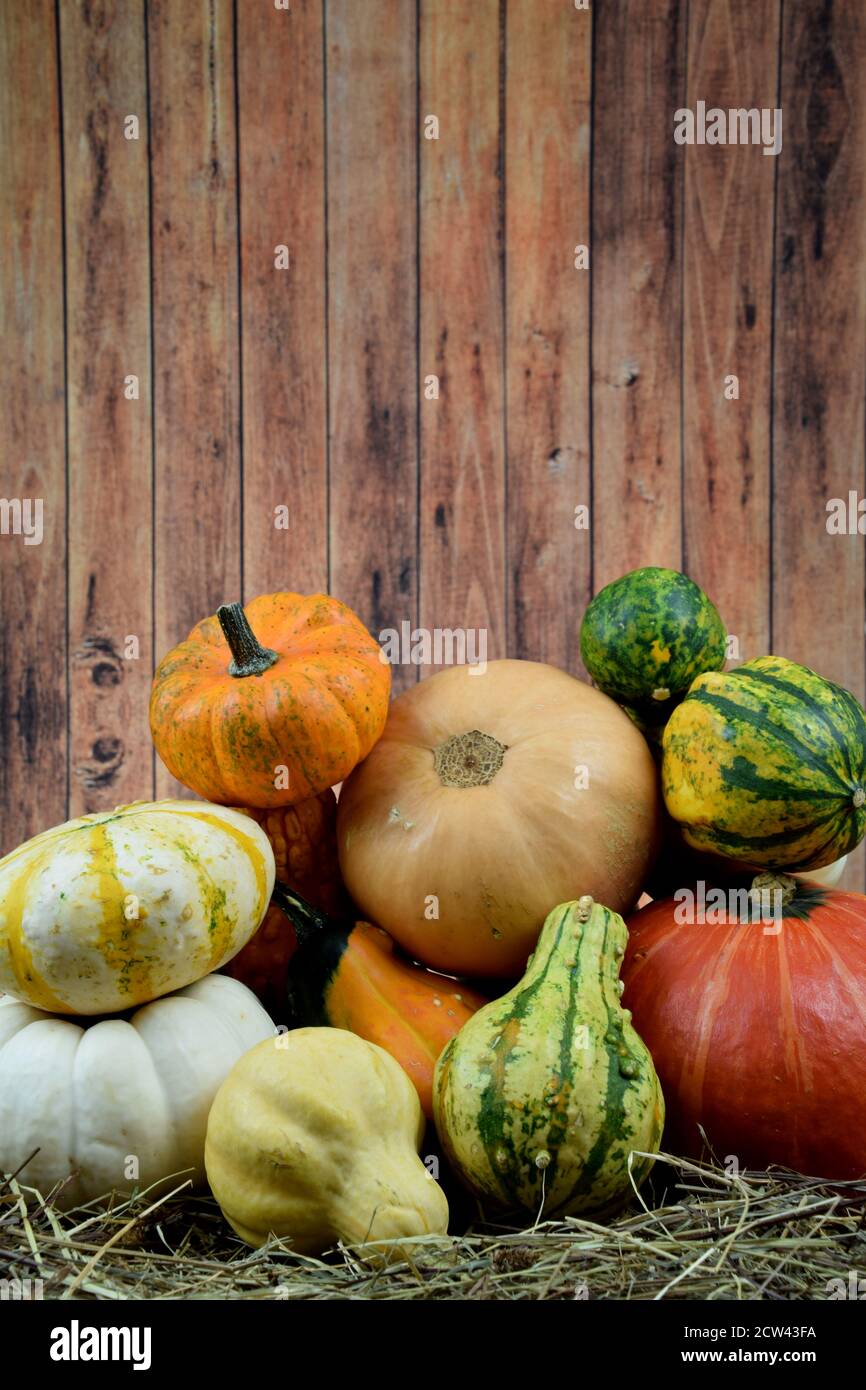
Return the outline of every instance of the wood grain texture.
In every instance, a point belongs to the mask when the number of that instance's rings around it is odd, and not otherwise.
[[[65,818],[67,804],[66,633],[66,500],[64,374],[63,234],[60,127],[54,4],[47,0],[0,7],[0,131],[3,175],[0,179],[0,396],[3,406],[0,495],[13,509],[2,508],[0,551],[0,854],[6,854],[22,839]],[[29,501],[30,539],[39,536],[37,501],[42,500],[42,543],[27,544],[19,528],[28,518],[14,507]]]
[[[681,568],[681,316],[682,152],[673,141],[673,114],[683,103],[685,55],[685,0],[623,0],[594,8],[592,311],[593,398],[593,579],[595,591],[626,571],[649,564]]]
[[[500,80],[504,41],[498,0],[479,0],[469,9],[456,8],[445,0],[423,0],[421,7],[419,95],[422,125],[431,114],[439,119],[439,139],[420,139],[420,376],[435,374],[439,381],[439,399],[421,399],[420,574],[420,624],[424,629],[461,627],[486,632],[487,659],[506,655],[505,606],[504,274],[504,176]]]
[[[330,591],[356,610],[374,635],[417,617],[417,443],[418,383],[416,361],[416,31],[414,7],[399,0],[371,0],[362,7],[350,0],[329,0],[326,23],[327,80],[329,369],[330,397]],[[417,679],[414,667],[394,667],[395,692]]]
[[[866,9],[858,5],[834,5],[805,0],[800,5],[784,5],[781,102],[785,114],[784,143],[780,158],[776,247],[776,325],[774,374],[773,521],[773,648],[851,689],[862,701],[864,693],[864,536],[827,534],[829,499],[865,496],[863,381],[866,377],[866,124]],[[863,889],[862,846],[851,874]]]
[[[506,128],[505,149],[507,537],[508,652],[513,656],[548,662],[576,672],[580,667],[577,619],[591,597],[591,531],[575,529],[575,507],[590,503],[590,271],[574,269],[575,247],[590,243],[590,156],[592,21],[590,12],[574,11],[564,19],[560,10],[525,0],[512,0],[507,9]]]
[[[329,590],[356,608],[375,634],[400,625],[486,629],[491,657],[507,653],[578,669],[577,632],[588,594],[639,564],[683,565],[716,599],[744,659],[771,648],[866,693],[864,536],[827,534],[827,500],[865,497],[864,384],[866,373],[866,9],[849,0],[599,0],[585,13],[566,0],[292,0],[287,11],[266,0],[24,0],[0,8],[0,344],[2,533],[21,499],[43,497],[43,544],[0,533],[0,850],[72,811],[179,788],[152,759],[145,708],[149,667],[222,601],[282,587]],[[749,146],[679,147],[673,139],[675,110],[697,103],[783,109],[783,150],[776,160]],[[591,541],[572,524],[579,504],[591,505]],[[127,114],[140,115],[140,141],[122,139]],[[419,676],[409,663],[395,669],[395,692]],[[865,854],[859,852],[846,882],[863,887]],[[139,663],[121,657],[127,635],[140,638]],[[574,247],[589,245],[590,272],[574,269]],[[724,400],[727,374],[739,376],[740,400]],[[276,506],[288,505],[290,530],[273,527]],[[128,375],[139,376],[139,401],[123,397]],[[426,116],[439,117],[439,140],[424,139]],[[289,247],[289,270],[274,267],[277,246]],[[424,395],[428,375],[439,376],[439,400]]]
[[[769,565],[753,574],[750,585],[743,582],[743,554],[767,554],[770,540],[770,443],[773,289],[773,234],[776,158],[764,155],[760,144],[685,146],[683,391],[684,395],[683,568],[710,594],[736,644],[740,662],[769,652],[771,595]],[[776,107],[780,0],[690,0],[686,106],[695,111],[698,99],[712,108],[772,110]],[[739,398],[727,399],[726,390],[739,389]]]
[[[324,136],[322,0],[295,0],[291,10],[275,10],[272,0],[254,0],[237,7],[243,401],[244,598],[285,589],[306,593],[327,590],[327,367],[325,309]],[[288,507],[288,529],[275,525],[275,507]],[[275,267],[277,246],[287,247],[289,269]]]
[[[81,0],[61,6],[67,253],[69,481],[69,584],[71,813],[76,815],[153,795],[153,758],[140,730],[146,729],[152,659],[152,613],[150,575],[152,556],[152,483],[150,297],[147,92],[143,3],[98,8]],[[128,116],[139,121],[138,139],[124,136]],[[144,577],[145,582],[129,583],[129,575]]]
[[[153,328],[155,363],[155,653],[157,661],[220,603],[236,600],[241,593],[239,381],[236,177],[232,13],[231,0],[193,0],[181,6],[161,0],[149,0],[150,104],[152,143]],[[157,792],[164,796],[177,793],[179,784],[157,763]]]

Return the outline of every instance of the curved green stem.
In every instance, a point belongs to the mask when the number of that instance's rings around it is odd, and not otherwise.
[[[232,676],[243,677],[254,675],[260,676],[280,659],[278,653],[261,645],[250,627],[241,603],[220,606],[217,611],[217,617],[232,654],[229,671]]]
[[[289,920],[295,929],[300,944],[316,933],[326,931],[331,923],[327,915],[317,909],[285,884],[276,880],[270,901],[279,908]]]

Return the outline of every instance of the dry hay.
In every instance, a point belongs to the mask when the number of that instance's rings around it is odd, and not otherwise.
[[[608,1225],[578,1218],[538,1223],[526,1229],[477,1223],[461,1236],[415,1240],[408,1258],[384,1268],[369,1263],[361,1249],[340,1249],[320,1260],[293,1254],[287,1244],[276,1239],[254,1252],[233,1236],[212,1198],[190,1194],[183,1181],[165,1194],[144,1193],[62,1212],[13,1177],[0,1184],[0,1280],[41,1280],[41,1296],[47,1299],[352,1299],[522,1300],[625,1299],[754,1300],[827,1299],[834,1280],[866,1267],[866,1182],[831,1184],[779,1170],[733,1175],[712,1163],[693,1163],[663,1155],[654,1169],[653,1190]]]

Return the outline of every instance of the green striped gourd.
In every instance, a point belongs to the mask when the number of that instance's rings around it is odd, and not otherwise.
[[[866,829],[866,717],[855,696],[804,667],[780,657],[764,656],[726,673],[708,673],[698,678],[666,726],[663,742],[662,784],[667,810],[681,825],[685,841],[694,848],[727,857],[748,866],[809,870],[831,863],[856,848]]]
[[[614,1209],[630,1196],[629,1154],[658,1152],[665,1109],[652,1059],[631,1024],[631,1013],[621,1007],[619,971],[628,938],[621,916],[585,897],[556,907],[547,918],[523,979],[508,994],[478,1010],[443,1051],[434,1078],[434,1111],[437,1130],[446,1155],[465,1185],[480,1199],[496,1207],[554,1216]],[[638,1185],[652,1168],[652,1158],[633,1158],[631,1176]]]
[[[726,660],[726,633],[717,609],[698,585],[681,572],[659,567],[645,567],[631,572],[605,586],[593,599],[585,612],[580,635],[581,656],[587,671],[596,686],[618,702],[632,706],[649,725],[661,722],[701,672],[720,669]]]

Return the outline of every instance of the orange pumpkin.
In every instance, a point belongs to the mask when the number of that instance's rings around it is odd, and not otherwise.
[[[721,1162],[735,1154],[741,1165],[762,1169],[774,1163],[829,1179],[858,1179],[866,1169],[866,898],[780,873],[765,873],[718,887],[712,881],[683,879],[675,896],[650,903],[628,919],[629,941],[622,972],[624,1002],[653,1058],[666,1100],[665,1148],[670,1152],[701,1158],[705,1148],[701,1129]]]
[[[319,909],[338,916],[350,909],[350,903],[339,872],[336,839],[336,797],[330,788],[317,797],[309,798],[295,806],[266,811],[248,810],[267,835],[274,852],[277,879]],[[285,1019],[288,966],[297,948],[297,939],[293,925],[284,912],[272,902],[259,929],[247,944],[225,967],[225,972],[242,982],[255,993],[276,1022]]]
[[[160,662],[154,677],[150,706],[151,731],[157,751],[171,773],[200,796],[213,802],[264,809],[295,804],[340,782],[370,750],[382,732],[387,714],[392,672],[375,641],[351,609],[330,596],[281,593],[255,598],[244,608],[238,603],[219,608],[217,616],[205,619]]]

